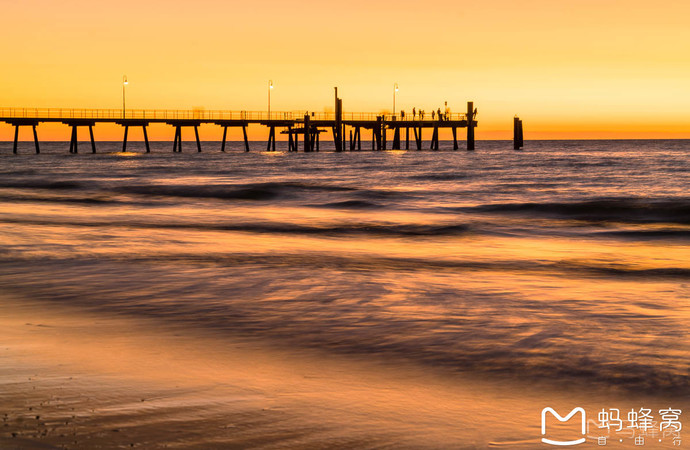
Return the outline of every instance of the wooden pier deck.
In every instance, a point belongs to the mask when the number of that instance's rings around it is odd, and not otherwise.
[[[474,150],[474,129],[477,125],[476,112],[472,102],[467,102],[467,113],[456,113],[445,115],[406,116],[369,113],[342,113],[342,100],[336,97],[336,111],[332,113],[320,113],[304,111],[276,112],[181,110],[50,109],[32,108],[0,108],[0,123],[6,123],[15,127],[13,153],[17,153],[19,130],[23,126],[32,127],[36,154],[41,153],[37,129],[40,123],[61,123],[71,127],[70,153],[78,153],[77,127],[88,127],[92,153],[96,153],[96,144],[92,127],[101,123],[112,123],[124,127],[122,152],[126,151],[129,127],[142,127],[147,154],[150,150],[147,129],[148,125],[157,123],[171,125],[174,129],[173,152],[182,152],[182,129],[192,127],[195,132],[197,151],[202,152],[198,129],[201,124],[212,124],[222,127],[221,151],[225,151],[228,128],[242,128],[246,152],[251,151],[246,129],[251,123],[267,127],[269,134],[266,151],[276,151],[276,129],[281,129],[279,133],[288,135],[288,150],[299,151],[299,136],[302,135],[302,150],[306,152],[319,151],[320,135],[325,132],[332,132],[336,152],[362,150],[362,130],[371,131],[371,150],[387,150],[387,132],[392,131],[391,149],[410,149],[410,140],[412,136],[414,149],[422,150],[422,134],[425,129],[432,129],[430,150],[439,150],[439,129],[452,129],[454,150],[459,149],[457,135],[458,128],[465,128],[467,132],[467,150]]]

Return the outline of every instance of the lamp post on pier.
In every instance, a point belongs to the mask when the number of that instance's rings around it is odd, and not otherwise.
[[[123,105],[123,119],[125,118],[126,104],[126,100],[125,89],[128,84],[128,80],[126,75],[124,75],[123,78],[123,85],[122,89],[123,89],[122,93]]]
[[[396,96],[399,89],[398,83],[394,83],[393,102],[393,116],[395,116],[396,112]]]
[[[268,118],[270,121],[271,111],[271,91],[273,88],[273,84],[272,80],[269,80],[268,87]]]

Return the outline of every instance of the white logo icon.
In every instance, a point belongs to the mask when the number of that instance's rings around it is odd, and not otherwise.
[[[560,422],[566,422],[579,412],[582,416],[581,421],[581,432],[584,437],[586,434],[586,411],[581,407],[577,407],[564,417],[560,416],[552,407],[545,407],[541,413],[541,427],[542,435],[546,435],[546,413],[549,412]],[[542,437],[542,442],[547,444],[561,446],[570,446],[580,444],[585,442],[585,437],[576,440],[568,441],[557,441]]]

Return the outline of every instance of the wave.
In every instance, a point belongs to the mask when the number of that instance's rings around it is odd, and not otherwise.
[[[230,231],[295,235],[336,236],[366,235],[379,236],[452,236],[463,235],[473,232],[473,228],[468,224],[446,224],[440,225],[418,224],[388,224],[382,223],[356,224],[309,225],[274,222],[260,223],[166,223],[142,222],[134,220],[124,222],[110,221],[106,222],[81,220],[49,220],[14,218],[3,218],[1,222],[10,223],[51,226],[65,226],[99,228],[115,227],[126,228],[165,229],[183,229],[213,231]]]
[[[432,181],[445,181],[462,180],[466,179],[471,178],[470,175],[454,172],[448,173],[440,173],[420,174],[410,175],[405,178],[413,180]]]
[[[340,209],[372,209],[379,208],[382,206],[376,203],[362,200],[344,200],[346,201],[333,202],[314,206],[320,207]]]
[[[616,330],[622,338],[633,336],[656,316],[619,308],[560,301],[531,300],[508,293],[465,290],[460,286],[418,291],[412,299],[387,299],[387,287],[372,282],[363,289],[357,281],[368,279],[370,266],[377,271],[388,269],[383,258],[342,258],[284,255],[224,258],[215,266],[199,264],[210,261],[203,255],[193,255],[183,272],[176,257],[157,258],[154,266],[147,259],[47,260],[36,261],[28,271],[25,262],[1,262],[0,286],[8,287],[8,292],[62,305],[79,305],[103,312],[150,318],[218,334],[266,339],[276,346],[301,347],[381,359],[403,358],[436,370],[440,368],[467,373],[554,380],[561,382],[601,383],[634,391],[647,390],[656,394],[666,390],[681,394],[690,393],[690,379],[685,362],[658,352],[658,345],[675,345],[673,338],[662,334],[676,331],[671,324],[658,323],[657,335],[662,342],[647,343],[623,339],[602,353],[598,338],[609,331],[605,324],[626,322],[632,329]],[[400,305],[414,305],[413,312],[426,305],[443,306],[440,314],[391,312]],[[517,326],[504,320],[528,312],[533,322],[528,326]],[[417,260],[398,261],[397,269],[418,270]],[[109,283],[93,280],[93,273],[108,274]],[[324,292],[323,282],[335,283],[336,291]],[[342,282],[342,270],[347,270],[352,282]],[[261,267],[256,264],[271,261],[272,265]],[[561,326],[574,317],[577,323]]]
[[[265,182],[263,183],[235,184],[224,185],[220,184],[203,186],[195,185],[136,185],[120,186],[113,189],[117,192],[131,194],[158,196],[224,199],[229,200],[247,200],[264,201],[282,198],[305,198],[321,193],[327,194],[332,193],[355,193],[362,196],[373,197],[384,197],[390,195],[384,191],[360,189],[342,186],[323,184],[315,184],[296,182]]]
[[[60,181],[41,179],[35,179],[33,180],[0,181],[0,188],[40,189],[53,190],[74,190],[81,189],[85,187],[84,183],[71,180],[64,180]]]
[[[457,208],[466,212],[499,213],[551,216],[594,222],[662,223],[671,223],[690,224],[690,198],[668,199],[616,198],[614,199],[597,199],[577,202],[511,203],[488,204],[472,207]]]
[[[639,240],[653,240],[678,239],[685,240],[690,239],[690,230],[667,230],[664,229],[660,230],[628,230],[612,231],[598,232],[597,235],[609,236],[632,239]]]

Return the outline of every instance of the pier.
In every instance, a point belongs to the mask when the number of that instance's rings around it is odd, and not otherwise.
[[[23,127],[32,127],[36,155],[41,152],[37,128],[41,123],[61,123],[71,128],[69,152],[74,154],[78,153],[77,131],[79,127],[88,127],[91,153],[96,153],[97,149],[93,129],[97,124],[112,123],[123,127],[123,153],[127,148],[129,127],[139,127],[143,129],[146,152],[150,153],[147,126],[158,123],[169,125],[174,129],[172,152],[182,152],[182,129],[194,129],[197,153],[202,151],[198,127],[204,124],[216,125],[222,128],[221,152],[225,152],[228,128],[242,128],[245,152],[251,151],[246,128],[253,123],[268,128],[267,151],[276,151],[276,128],[282,134],[288,135],[288,151],[299,152],[301,135],[302,151],[309,152],[319,151],[322,133],[331,133],[336,152],[362,150],[362,130],[371,135],[371,150],[388,150],[388,134],[393,136],[390,145],[391,150],[411,149],[410,138],[413,137],[412,149],[422,150],[424,132],[431,131],[430,150],[439,150],[439,129],[451,129],[453,138],[453,149],[458,151],[458,129],[466,128],[467,150],[474,150],[474,129],[477,125],[476,117],[477,111],[472,102],[467,102],[467,112],[436,115],[415,115],[363,113],[343,113],[342,100],[338,98],[336,88],[335,101],[336,108],[334,113],[321,113],[305,111],[269,112],[206,110],[145,110],[85,109],[0,108],[0,122],[15,126],[13,152],[17,155],[19,130]]]

